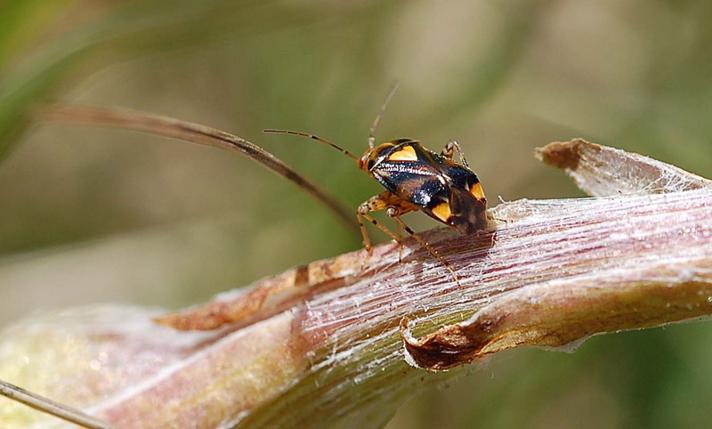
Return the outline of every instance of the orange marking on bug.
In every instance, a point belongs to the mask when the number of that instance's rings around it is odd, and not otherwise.
[[[415,150],[412,146],[404,146],[399,150],[391,154],[387,159],[390,161],[417,161],[418,159]]]
[[[444,222],[447,222],[452,215],[449,203],[443,202],[436,206],[432,209],[432,213],[438,218]]]
[[[485,197],[483,189],[480,183],[478,182],[477,182],[470,188],[470,192],[473,196],[479,200],[481,200],[485,199]]]

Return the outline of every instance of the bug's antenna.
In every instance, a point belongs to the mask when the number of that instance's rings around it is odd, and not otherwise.
[[[355,160],[360,159],[352,153],[345,149],[325,139],[313,134],[303,132],[287,130],[273,129],[266,129],[262,132],[269,133],[288,134],[301,136],[309,138],[320,142],[328,145],[338,150],[344,154]]]
[[[382,105],[378,114],[374,120],[371,127],[368,139],[368,143],[369,149],[373,149],[375,141],[375,132],[387,107],[387,106],[395,94],[399,86],[399,81],[396,81],[392,86],[387,96]]]
[[[73,423],[85,428],[92,429],[108,429],[109,425],[76,409],[41,396],[4,381],[0,380],[0,395],[4,396],[29,406],[35,409],[55,416],[66,421]]]

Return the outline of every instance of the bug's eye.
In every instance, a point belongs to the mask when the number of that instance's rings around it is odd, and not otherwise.
[[[369,159],[367,163],[367,168],[370,170],[373,166],[375,162],[373,159]]]

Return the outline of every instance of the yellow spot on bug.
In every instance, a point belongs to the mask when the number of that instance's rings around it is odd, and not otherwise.
[[[391,154],[388,158],[389,161],[417,161],[418,159],[415,150],[412,146],[404,146],[399,150]]]
[[[481,200],[485,199],[485,197],[484,192],[480,183],[478,183],[480,182],[476,183],[470,188],[470,192],[473,196],[479,200]]]
[[[447,222],[451,215],[450,205],[446,202],[442,202],[436,206],[432,209],[432,213],[439,219],[444,222]]]

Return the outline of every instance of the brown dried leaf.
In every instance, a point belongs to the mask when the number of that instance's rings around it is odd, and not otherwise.
[[[573,178],[580,189],[593,197],[674,192],[697,189],[710,186],[710,181],[671,165],[638,154],[626,152],[619,149],[598,145],[579,138],[566,142],[553,142],[536,151],[537,158],[548,164],[563,169]]]
[[[326,207],[346,226],[357,231],[353,213],[345,208],[342,203],[302,176],[271,153],[243,138],[227,132],[203,125],[173,118],[120,108],[95,107],[66,104],[62,105],[49,105],[39,110],[41,119],[58,121],[66,123],[75,123],[129,129],[214,147],[242,154],[275,173],[296,184],[300,190],[306,192]]]

